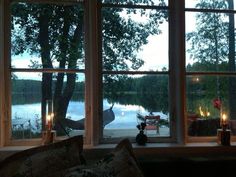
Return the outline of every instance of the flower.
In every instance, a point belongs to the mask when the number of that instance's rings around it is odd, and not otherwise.
[[[146,124],[147,123],[143,122],[142,123],[137,125],[137,128],[141,131],[143,131],[145,129],[146,125]]]
[[[219,98],[215,98],[213,101],[213,105],[216,109],[220,110],[221,106],[221,100]]]

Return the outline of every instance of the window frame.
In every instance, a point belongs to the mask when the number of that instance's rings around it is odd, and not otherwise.
[[[185,0],[177,0],[175,1],[169,0],[168,4],[169,8],[169,71],[165,72],[144,72],[146,71],[136,72],[139,74],[169,74],[169,99],[170,121],[172,129],[170,138],[165,139],[159,138],[154,141],[155,143],[162,142],[170,142],[182,145],[187,143],[196,142],[205,142],[216,141],[216,137],[189,137],[187,133],[186,93],[186,77],[193,75],[214,75],[227,76],[231,75],[236,76],[236,72],[190,72],[186,71],[185,64],[186,55],[185,48],[185,15],[186,11],[228,12],[236,14],[236,10],[210,9],[205,9],[185,8]],[[101,32],[101,10],[104,5],[100,0],[85,0],[85,30],[87,31],[85,34],[85,88],[85,113],[86,115],[85,144],[92,147],[102,143],[113,143],[119,140],[103,142],[101,128],[99,127],[102,116],[102,75],[104,74],[115,73],[108,71],[102,71],[102,47],[101,43],[102,39]],[[10,140],[10,113],[9,111],[11,107],[10,90],[10,75],[8,71],[10,54],[10,34],[8,30],[10,29],[10,0],[2,0],[0,6],[0,34],[5,37],[0,39],[0,80],[0,112],[0,146],[13,145],[38,145],[41,143],[41,139],[34,140],[14,141]],[[77,1],[71,0],[59,1],[55,2],[44,0],[40,0],[37,2],[66,3],[76,3]],[[121,74],[133,74],[133,71],[122,71]],[[150,8],[150,6],[136,5],[131,7],[141,7]],[[120,4],[119,7],[130,7],[130,5]],[[23,0],[26,2],[32,2],[32,0]],[[52,72],[49,70],[43,70],[46,72]],[[107,3],[106,7],[115,5],[108,5]],[[18,71],[18,69],[14,69],[14,71]]]
[[[106,74],[114,75],[118,74],[125,75],[141,75],[139,74],[152,75],[159,76],[164,75],[169,77],[168,81],[170,81],[170,56],[169,57],[168,64],[169,66],[168,71],[133,71],[121,70],[117,71],[113,70],[103,70],[103,68],[101,72],[102,76],[101,77]],[[137,9],[142,9],[153,10],[151,9],[158,10],[167,10],[169,14],[170,14],[169,1],[168,6],[164,6],[152,5],[154,6],[146,5],[125,4],[107,3],[101,3],[100,13],[102,12],[102,8],[118,8]],[[169,118],[170,122],[170,136],[168,137],[149,137],[148,141],[151,143],[162,142],[171,142],[176,141],[175,135],[174,128],[175,127],[174,122],[172,119],[171,103],[170,98],[170,90],[168,95],[169,97],[168,101],[169,103],[169,108],[170,114]],[[120,138],[115,138],[105,139],[101,138],[101,143],[113,143],[119,141],[122,137]],[[170,42],[170,25],[168,22],[168,28],[169,44]],[[135,137],[130,138],[131,142],[135,142]],[[102,34],[100,34],[100,41],[102,41]],[[103,61],[102,56],[101,58],[101,64]],[[170,82],[168,87],[170,88]],[[102,24],[102,19],[100,21]],[[171,18],[170,15],[168,18]],[[100,26],[102,26],[101,23]]]
[[[6,66],[5,62],[10,67],[4,67],[4,70],[6,74],[5,77],[8,82],[5,82],[5,99],[9,100],[8,104],[5,103],[5,107],[4,109],[6,113],[6,117],[7,121],[3,121],[5,122],[4,128],[5,127],[4,145],[11,146],[25,145],[27,146],[38,145],[42,144],[42,138],[11,140],[11,73],[18,72],[27,72],[54,73],[67,73],[84,74],[85,78],[85,82],[86,80],[86,67],[83,69],[71,69],[49,68],[42,68],[38,69],[30,68],[12,68],[11,65],[11,55],[7,56],[9,57],[4,56],[5,66]],[[10,7],[13,2],[9,2],[8,5],[6,12],[9,17],[8,19],[4,18],[8,23],[4,27],[4,28],[9,34],[5,38],[5,40],[9,41],[11,41],[10,32],[9,28],[7,27],[11,25],[10,14],[11,16]],[[62,2],[61,1],[55,2],[40,0],[36,2],[43,4],[45,3],[62,4],[79,4],[83,3],[85,9],[85,3],[84,3],[80,1],[67,0]],[[90,117],[87,115],[89,111],[86,111],[86,103],[87,105],[86,98],[86,94],[84,95],[85,99],[85,103],[84,101],[85,107],[85,117]],[[4,40],[4,45],[8,47],[8,53],[11,53],[10,52],[10,45],[12,44],[8,43],[6,44]],[[24,0],[20,2],[32,3],[36,3],[30,0],[26,0],[25,2]],[[85,23],[85,19],[84,21],[84,26],[88,25],[88,23]],[[85,134],[87,134],[87,129],[85,129]],[[57,139],[61,139],[61,137],[57,137]],[[84,15],[84,20],[85,18],[85,13]],[[85,61],[86,63],[86,58]],[[86,142],[86,137],[85,140]]]
[[[189,76],[197,76],[195,77],[202,76],[232,76],[236,77],[236,71],[186,71],[185,78],[186,78]],[[232,14],[236,15],[236,10],[226,9],[213,9],[209,8],[209,9],[198,8],[194,8],[190,7],[192,8],[184,8],[184,12],[186,15],[186,12],[204,12],[213,13],[228,14]],[[208,142],[217,141],[217,136],[212,136],[196,137],[190,136],[187,134],[186,138],[186,142],[190,143],[199,142]],[[231,141],[236,141],[236,136],[232,136],[231,139]],[[186,118],[187,120],[187,117]]]

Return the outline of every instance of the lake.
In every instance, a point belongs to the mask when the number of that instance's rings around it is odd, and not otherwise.
[[[140,122],[137,118],[137,113],[140,113],[142,115],[147,115],[150,113],[141,106],[135,105],[126,105],[118,104],[114,103],[113,110],[115,114],[115,120],[105,126],[105,129],[131,129],[136,128],[136,125]],[[24,124],[25,127],[29,126],[29,122],[32,128],[36,130],[38,125],[39,127],[40,125],[41,109],[41,103],[30,103],[32,104],[13,105],[12,108],[12,122],[13,126],[17,126],[17,124]],[[76,101],[70,101],[67,113],[67,117],[72,119],[73,120],[79,120],[85,117],[85,111],[84,102]],[[168,115],[164,114],[161,112],[152,113],[155,115],[160,115],[161,119],[168,119]],[[110,108],[111,104],[108,103],[107,100],[104,100],[103,103],[104,110]]]

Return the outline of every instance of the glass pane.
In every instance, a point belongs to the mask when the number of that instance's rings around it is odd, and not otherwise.
[[[12,105],[11,109],[12,119],[12,139],[22,139],[37,138],[41,137],[42,126],[41,111],[41,100],[42,96],[41,91],[41,78],[40,73],[12,73]]]
[[[235,71],[235,35],[235,17],[233,14],[219,13],[203,13],[187,12],[186,15],[186,67],[187,71]]]
[[[58,89],[57,84],[55,84],[54,89],[54,100],[55,110],[57,106],[57,110],[54,114],[58,114],[58,126],[55,125],[55,129],[57,130],[57,135],[62,135],[66,134],[70,136],[78,135],[82,135],[81,134],[85,136],[84,132],[85,128],[84,126],[85,118],[85,102],[84,98],[85,94],[85,75],[81,73],[79,74],[67,74],[64,79],[63,88],[63,92],[58,95],[57,94]],[[70,100],[67,100],[67,96],[70,96],[71,94],[71,96]],[[73,84],[75,84],[74,89],[73,88]],[[60,77],[58,73],[57,77]],[[68,105],[65,104],[68,103]]]
[[[64,135],[68,135],[72,136],[78,134],[84,134],[85,103],[84,105],[84,74],[76,74],[53,73],[53,75],[49,73],[42,75],[42,73],[12,73],[12,139],[25,139],[32,138],[41,137],[41,132],[47,128],[43,123],[42,115],[46,113],[46,106],[42,106],[46,104],[46,100],[53,99],[52,108],[54,114],[53,121],[53,127],[57,132],[57,136]],[[45,98],[44,104],[42,104],[42,99]],[[51,75],[52,76],[52,80],[50,80]]]
[[[103,115],[103,122],[104,130],[103,132],[104,138],[123,137],[128,136],[135,137],[139,131],[136,126],[142,122],[146,122],[147,125],[145,131],[148,137],[165,137],[170,136],[169,123],[168,88],[168,75],[137,75],[133,76],[129,75],[104,75],[103,86],[103,106],[104,110]],[[146,116],[156,116],[158,119],[146,119]]]
[[[106,3],[119,4],[137,5],[151,5],[149,6],[153,5],[166,6],[168,5],[168,0],[102,0],[102,3]]]
[[[11,25],[12,23],[11,36],[11,66],[14,68],[52,68],[73,69],[77,68],[80,69],[84,69],[84,24],[83,26],[84,13],[83,6],[79,4],[75,5],[64,5],[42,4],[18,3],[14,3],[11,7],[12,18]]]
[[[120,71],[124,70],[135,71],[157,71],[168,70],[168,21],[167,23],[168,16],[168,12],[165,10],[149,10],[137,9],[115,8],[102,8],[102,26],[103,48],[103,70],[113,70]]]
[[[187,108],[188,132],[189,136],[216,136],[217,132],[217,129],[221,127],[220,122],[220,118],[222,118],[222,114],[226,114],[228,119],[228,126],[231,130],[234,135],[236,134],[236,111],[235,113],[236,107],[236,77],[211,76],[187,76]]]
[[[191,8],[208,9],[231,9],[235,10],[236,9],[235,6],[236,8],[234,1],[235,0],[185,0],[185,7],[187,8]]]

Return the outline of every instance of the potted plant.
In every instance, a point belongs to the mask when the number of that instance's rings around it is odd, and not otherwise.
[[[137,125],[138,130],[139,128],[139,133],[137,134],[136,139],[137,144],[141,145],[145,145],[147,141],[147,137],[145,133],[144,135],[145,126],[146,128],[146,123],[145,122],[141,122],[141,123]]]

